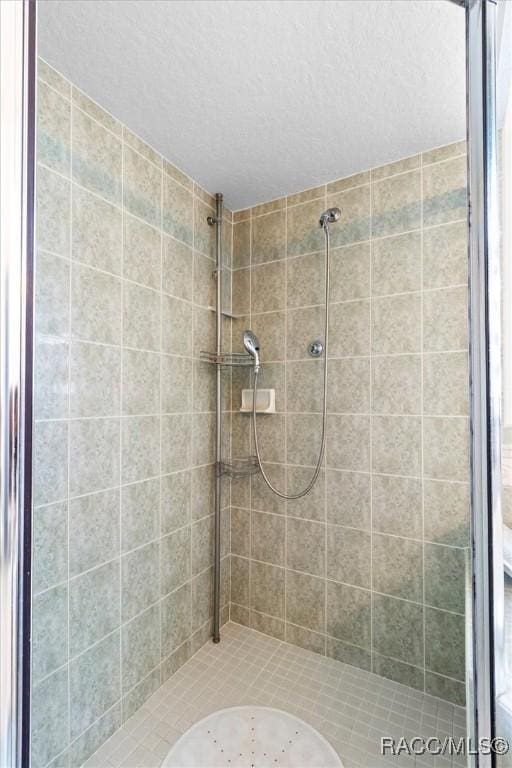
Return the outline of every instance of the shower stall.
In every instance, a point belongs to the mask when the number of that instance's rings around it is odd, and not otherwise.
[[[463,751],[444,751],[435,765],[507,766],[507,756],[470,749],[481,737],[507,737],[509,726],[505,655],[500,458],[500,257],[496,239],[496,123],[493,97],[496,29],[510,30],[491,0],[370,4],[367,18],[357,2],[323,3],[339,27],[344,25],[370,50],[381,43],[377,29],[430,30],[449,76],[441,99],[421,51],[388,72],[386,98],[399,104],[405,84],[395,73],[411,70],[421,119],[411,121],[414,142],[398,109],[378,113],[383,123],[380,147],[359,148],[362,123],[352,119],[345,152],[334,113],[326,127],[314,113],[339,100],[354,74],[318,21],[316,3],[227,3],[167,3],[41,2],[38,46],[33,0],[18,0],[2,10],[2,91],[24,94],[23,109],[12,99],[10,129],[25,138],[15,154],[2,118],[2,177],[3,194],[16,178],[26,220],[2,207],[2,623],[1,768],[270,766],[370,768],[435,764],[432,754],[392,752],[402,738],[463,743]],[[204,18],[221,36],[230,18],[252,61],[263,33],[338,70],[340,83],[324,94],[304,75],[302,120],[315,135],[304,146],[290,130],[286,163],[262,154],[261,176],[221,163],[208,177],[206,144],[215,128],[204,125],[204,142],[196,141],[194,102],[173,102],[178,130],[139,120],[132,86],[149,55],[141,40],[175,23],[173,43],[187,33],[205,72],[216,50]],[[124,63],[94,41],[93,29],[115,29],[121,15],[133,29]],[[231,88],[224,70],[236,79],[235,56],[224,37],[222,88]],[[80,69],[87,41],[91,63],[106,52],[104,68]],[[159,81],[147,81],[148,98],[157,104]],[[188,143],[180,138],[186,113],[192,130]],[[242,151],[233,134],[224,158]],[[285,5],[301,23],[284,26]],[[367,98],[368,124],[379,110]],[[305,62],[295,52],[292,66],[300,73]],[[512,526],[504,488],[504,523]],[[224,103],[223,125],[236,118]],[[439,120],[449,101],[453,121]]]

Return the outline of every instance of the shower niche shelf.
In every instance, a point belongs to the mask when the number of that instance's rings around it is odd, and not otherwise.
[[[254,366],[254,360],[249,354],[243,353],[222,353],[218,355],[214,353],[206,351],[200,351],[200,359],[203,361],[213,365],[224,367]]]
[[[272,414],[276,412],[275,403],[275,389],[258,389],[256,401],[256,412],[262,414]],[[242,394],[240,412],[243,413],[252,413],[253,407],[254,389],[242,389]]]
[[[259,471],[258,461],[256,456],[250,456],[246,458],[237,458],[226,461],[222,461],[220,464],[220,473],[233,479],[245,477],[252,475]]]

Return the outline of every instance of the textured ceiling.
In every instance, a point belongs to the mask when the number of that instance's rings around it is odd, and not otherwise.
[[[446,0],[43,0],[39,4],[39,54],[183,170],[211,191],[224,191],[227,204],[236,209],[287,194],[464,137],[465,128],[464,11]]]

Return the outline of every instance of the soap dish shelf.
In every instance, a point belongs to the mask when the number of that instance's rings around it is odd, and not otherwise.
[[[259,471],[259,464],[256,456],[250,456],[246,458],[238,458],[220,462],[220,471],[221,475],[227,476],[233,479],[245,477],[252,475]]]
[[[272,414],[276,412],[275,397],[275,389],[262,389],[257,389],[256,409],[256,413],[261,414]],[[254,390],[252,389],[242,389],[242,398],[240,412],[243,413],[252,413],[253,409],[253,404]]]
[[[200,357],[201,361],[214,365],[224,367],[253,366],[254,362],[253,358],[249,354],[243,353],[222,353],[218,355],[208,351],[200,351]]]

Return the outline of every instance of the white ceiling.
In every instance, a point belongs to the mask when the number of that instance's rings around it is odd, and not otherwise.
[[[174,163],[212,192],[223,191],[229,206],[237,210],[462,138],[465,132],[464,11],[446,0],[108,0],[43,0],[39,4],[39,54]]]

